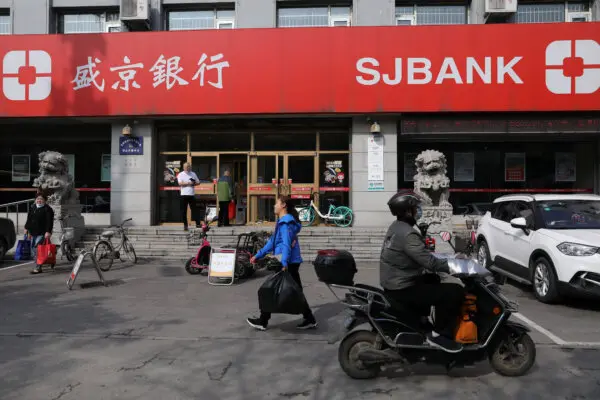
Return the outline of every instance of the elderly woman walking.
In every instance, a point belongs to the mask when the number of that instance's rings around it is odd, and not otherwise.
[[[32,250],[33,260],[37,263],[37,247],[42,241],[51,237],[53,228],[54,218],[54,211],[47,203],[47,197],[43,192],[38,192],[36,195],[35,203],[28,212],[27,220],[25,226],[25,234],[32,239]],[[30,273],[37,274],[42,272],[42,265],[36,265]]]

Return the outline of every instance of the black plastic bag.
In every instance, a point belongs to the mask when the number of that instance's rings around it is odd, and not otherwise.
[[[306,299],[301,288],[287,271],[282,271],[269,277],[261,286],[258,291],[259,308],[263,312],[287,314],[300,314],[306,309]]]

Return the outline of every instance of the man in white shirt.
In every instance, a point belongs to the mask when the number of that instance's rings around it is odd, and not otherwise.
[[[181,201],[181,208],[182,218],[184,225],[184,230],[188,231],[187,209],[189,205],[191,211],[192,217],[196,222],[196,227],[200,227],[200,220],[195,208],[195,186],[200,183],[196,173],[191,170],[191,166],[188,162],[183,165],[183,171],[180,172],[177,177],[178,183],[180,187]]]

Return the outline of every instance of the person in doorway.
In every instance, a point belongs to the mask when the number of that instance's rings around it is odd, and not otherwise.
[[[200,220],[196,211],[195,192],[195,188],[199,183],[199,179],[195,172],[192,171],[190,163],[184,163],[183,167],[183,171],[180,172],[177,177],[178,183],[180,187],[181,207],[181,215],[184,226],[184,230],[187,231],[188,227],[187,210],[189,206],[192,217],[196,222],[196,227],[200,228]]]
[[[432,346],[451,353],[456,353],[462,351],[462,346],[454,340],[455,325],[464,299],[464,288],[461,281],[449,275],[449,266],[447,260],[438,258],[425,248],[424,242],[419,232],[414,228],[422,200],[411,190],[403,190],[392,197],[388,203],[391,213],[397,218],[388,229],[383,243],[380,259],[380,284],[384,288],[386,295],[399,304],[404,304],[417,310],[424,310],[435,306],[434,330],[426,335],[427,342]]]
[[[35,204],[29,209],[24,232],[31,240],[32,251],[33,259],[36,264],[31,273],[37,274],[42,272],[42,265],[37,265],[37,247],[45,239],[50,239],[52,234],[54,219],[54,211],[47,203],[47,197],[43,192],[38,192],[36,195]]]
[[[233,184],[230,172],[227,168],[224,173],[219,179],[217,186],[217,192],[219,203],[218,226],[229,226],[229,204],[233,198]]]
[[[303,261],[301,255],[300,247],[297,236],[301,229],[298,214],[290,199],[286,197],[281,197],[275,202],[274,211],[278,218],[274,233],[264,247],[251,259],[251,264],[264,257],[269,253],[281,257],[282,270],[287,270],[300,287],[302,289],[302,284],[299,272],[299,267]],[[314,329],[318,326],[316,320],[307,302],[303,314],[303,321],[296,327],[299,329]],[[258,330],[266,330],[271,314],[261,311],[260,317],[246,319],[249,325]]]

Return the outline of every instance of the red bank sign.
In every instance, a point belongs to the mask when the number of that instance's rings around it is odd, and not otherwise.
[[[600,110],[600,23],[512,24],[443,26],[270,29],[255,29],[67,35],[16,35],[0,37],[1,80],[0,117],[46,116],[181,115],[333,113],[484,111],[567,111]]]

